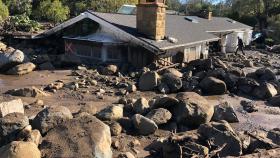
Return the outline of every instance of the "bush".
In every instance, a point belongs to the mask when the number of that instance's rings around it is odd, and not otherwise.
[[[8,7],[11,15],[24,14],[28,15],[29,16],[31,14],[32,10],[32,0],[3,0],[4,2]]]
[[[63,6],[61,2],[58,0],[45,0],[41,1],[33,16],[38,19],[41,20],[46,20],[51,22],[58,23],[66,20],[67,18],[68,20],[69,14],[70,12],[68,7],[67,6]]]
[[[7,6],[1,1],[3,0],[0,0],[0,23],[4,21],[9,15],[9,12]]]
[[[13,27],[15,31],[19,31],[30,32],[37,31],[41,29],[41,24],[33,20],[30,20],[28,16],[24,14],[22,15],[11,16],[10,19],[9,24],[12,29]]]

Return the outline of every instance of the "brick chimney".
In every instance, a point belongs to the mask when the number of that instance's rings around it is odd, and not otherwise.
[[[165,0],[140,0],[138,1],[136,18],[137,20],[137,28],[138,32],[142,33],[148,37],[155,40],[160,40],[164,39],[165,35],[165,27],[166,13],[166,9]]]

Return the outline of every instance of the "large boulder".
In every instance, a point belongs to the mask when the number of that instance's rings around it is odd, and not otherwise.
[[[178,77],[171,73],[165,73],[162,77],[162,78],[161,82],[166,84],[168,86],[171,93],[176,92],[182,88],[182,82],[181,78]]]
[[[159,83],[160,77],[156,72],[149,71],[142,74],[142,75],[139,80],[139,89],[143,91],[149,91],[153,90],[157,87]]]
[[[29,120],[24,114],[18,113],[11,113],[2,118],[0,118],[0,146],[9,143],[15,139],[16,139],[21,130],[25,128],[25,127],[29,125]]]
[[[232,156],[240,156],[242,153],[242,143],[238,136],[237,135],[231,127],[226,121],[222,121],[220,122],[213,122],[201,125],[198,130],[198,133],[207,141],[211,141],[212,145],[217,146],[215,147],[220,147],[224,146],[219,153],[220,158],[221,157]]]
[[[111,105],[113,106],[109,106],[97,113],[96,117],[102,120],[108,121],[117,120],[123,117],[123,106],[121,105]]]
[[[163,96],[165,97],[160,97],[155,99],[155,101],[152,106],[153,109],[162,108],[169,109],[178,104],[179,102],[179,100],[174,97],[168,96]]]
[[[41,154],[39,149],[38,149],[37,145],[32,142],[14,141],[9,144],[0,148],[0,158],[41,158]]]
[[[181,72],[174,68],[168,68],[170,69],[166,69],[165,72],[166,73],[170,73],[179,78],[182,78],[183,76],[183,74]]]
[[[41,90],[35,87],[29,87],[31,88],[26,88],[14,89],[7,91],[6,94],[9,94],[13,96],[28,97],[43,97],[48,96],[50,95]]]
[[[277,90],[272,84],[268,83],[263,83],[265,84],[261,84],[258,88],[257,86],[253,91],[253,96],[254,96],[260,99],[266,99],[276,96],[278,92],[277,91]]]
[[[276,78],[276,76],[273,71],[267,68],[261,68],[257,70],[256,70],[255,74],[258,79],[264,81],[268,81],[275,80]]]
[[[48,131],[61,123],[73,118],[71,111],[67,108],[63,106],[53,106],[44,109],[36,115],[32,122],[32,127],[39,130],[44,136]]]
[[[158,125],[164,124],[168,122],[171,119],[172,115],[168,110],[161,108],[157,109],[155,109],[149,112],[146,116],[148,118],[152,120]]]
[[[276,95],[278,96],[275,96],[269,99],[268,103],[272,105],[273,106],[280,107],[280,95]]]
[[[137,129],[138,133],[142,135],[146,135],[153,134],[158,128],[158,127],[155,122],[139,114],[135,114],[132,118],[133,126],[134,124],[135,129]]]
[[[1,99],[0,102],[0,118],[5,116],[11,113],[20,113],[24,114],[24,107],[21,99],[14,99],[16,100],[4,101],[6,102],[1,102]]]
[[[230,123],[232,123],[239,122],[238,118],[233,107],[227,102],[220,104],[214,107],[214,114],[212,120],[214,121],[218,121],[225,120]]]
[[[109,65],[105,67],[104,67],[101,72],[102,75],[113,75],[117,73],[118,69],[119,68],[115,65]]]
[[[139,98],[133,105],[133,109],[135,113],[142,114],[144,114],[148,112],[149,108],[149,103],[147,99],[143,98]]]
[[[33,71],[36,67],[37,66],[30,62],[22,64],[21,64],[14,67],[7,71],[7,74],[12,75],[24,75],[29,73]]]
[[[21,64],[24,60],[25,56],[23,52],[19,50],[16,50],[12,48],[8,48],[5,52],[1,52],[0,50],[0,71],[6,71],[15,66],[16,65]]]
[[[227,91],[227,87],[224,81],[218,79],[214,77],[208,77],[204,78],[200,83],[200,86],[202,89],[204,93],[212,95],[218,95],[225,94]]]
[[[276,145],[280,145],[280,128],[275,128],[271,130],[268,132],[267,138],[271,139],[273,143],[278,144]]]
[[[185,93],[180,93],[175,97],[179,100],[179,104],[175,105],[172,111],[172,114],[177,122],[177,123],[181,123],[185,125],[192,126],[198,126],[201,124],[206,123],[210,121],[214,113],[214,107],[210,105],[206,99],[196,93],[192,92],[183,92]]]
[[[239,78],[237,83],[237,87],[240,92],[247,94],[251,94],[251,93],[254,89],[260,85],[257,81],[251,78],[241,77],[243,78]]]
[[[46,157],[85,157],[108,158],[112,158],[111,143],[111,139],[110,128],[105,124],[101,121],[95,117],[90,115],[87,115],[80,117],[69,120],[60,124],[48,132],[44,138],[42,143],[40,147],[42,154]]]

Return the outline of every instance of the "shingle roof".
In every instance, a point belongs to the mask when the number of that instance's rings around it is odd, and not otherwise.
[[[117,14],[103,13],[91,12],[91,13],[108,22],[128,33],[139,38],[152,45],[153,45],[162,50],[167,49],[173,47],[178,47],[198,42],[205,41],[218,40],[217,36],[208,33],[204,31],[199,27],[195,27],[192,23],[185,20],[183,16],[173,15],[167,15],[166,24],[166,36],[173,37],[179,40],[178,41],[177,43],[172,43],[166,40],[158,41],[152,40],[137,32],[136,25],[136,16],[134,15],[127,15]]]

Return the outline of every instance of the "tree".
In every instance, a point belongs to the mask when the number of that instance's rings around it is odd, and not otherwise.
[[[1,1],[3,0],[0,0],[0,23],[4,21],[9,15],[8,7]]]
[[[5,0],[3,1],[8,7],[11,15],[24,14],[28,15],[29,16],[31,14],[32,10],[32,0]]]
[[[58,0],[42,0],[39,5],[34,12],[34,17],[40,20],[47,20],[52,22],[57,23],[67,20],[69,16],[70,11],[68,7],[67,6],[63,6],[61,2]]]
[[[180,0],[167,0],[166,2],[166,6],[167,5],[169,10],[172,10],[179,11],[182,4],[181,4]]]

